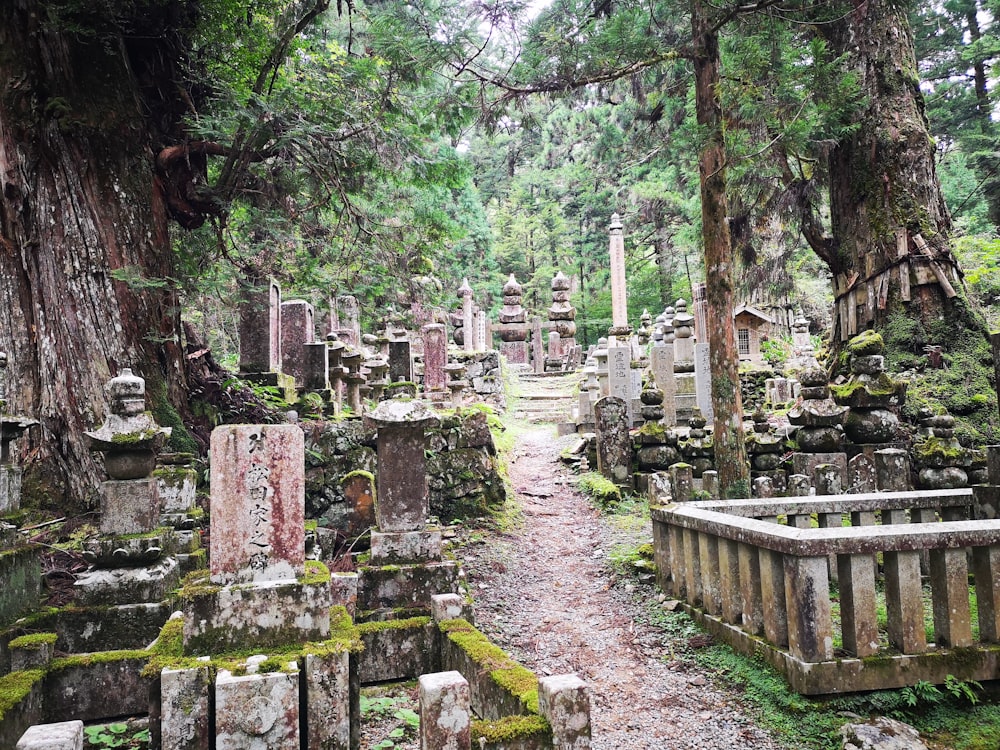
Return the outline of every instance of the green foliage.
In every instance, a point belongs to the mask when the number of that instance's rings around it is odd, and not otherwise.
[[[576,481],[577,487],[602,508],[607,508],[615,505],[623,500],[620,488],[602,475],[595,472],[589,472],[579,476]]]
[[[88,742],[88,747],[105,748],[148,748],[150,740],[149,730],[145,728],[137,730],[132,729],[126,722],[113,722],[102,725],[92,725],[84,728],[84,732]]]

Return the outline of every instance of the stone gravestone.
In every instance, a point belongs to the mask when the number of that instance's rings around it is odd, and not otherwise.
[[[282,371],[295,378],[298,385],[306,380],[307,367],[305,359],[305,345],[314,341],[315,334],[312,305],[303,300],[290,300],[281,304],[281,343]]]
[[[608,346],[608,361],[609,395],[622,399],[626,403],[627,423],[630,428],[632,422],[632,404],[633,394],[632,390],[631,349],[627,346]]]
[[[224,585],[293,579],[304,573],[304,433],[296,425],[226,425],[213,431],[211,441],[212,534],[210,546],[212,583]]]
[[[447,377],[444,369],[447,362],[447,341],[445,325],[438,323],[434,323],[423,326],[422,331],[424,342],[424,362],[423,389],[425,394],[441,392],[447,392]]]
[[[389,379],[392,383],[402,381],[413,382],[413,375],[411,353],[411,343],[407,340],[389,341],[388,347]]]
[[[239,326],[238,330],[240,350],[239,370],[243,373],[259,373],[280,371],[281,365],[281,299],[280,288],[274,280],[268,280],[265,285],[247,285],[241,291],[241,300],[239,310]]]
[[[378,454],[377,465],[376,520],[379,530],[385,532],[405,532],[422,530],[429,514],[428,489],[425,468],[426,427],[438,424],[440,419],[420,401],[391,399],[383,402],[366,418],[377,427]]]
[[[714,419],[714,412],[712,404],[711,389],[710,350],[708,343],[696,343],[694,347],[696,404],[703,415],[710,424]]]
[[[595,429],[597,437],[597,452],[598,472],[619,486],[631,489],[632,483],[632,442],[629,434],[630,422],[628,411],[628,403],[623,399],[612,395],[600,399],[594,404],[595,416]]]
[[[655,345],[651,348],[650,363],[656,385],[664,394],[663,406],[664,410],[664,424],[671,426],[676,425],[676,408],[675,404],[676,386],[673,369],[673,345],[664,343]]]
[[[535,374],[540,374],[544,373],[546,354],[543,342],[541,321],[539,317],[534,317],[531,322],[532,328],[531,332],[532,340],[532,360]]]

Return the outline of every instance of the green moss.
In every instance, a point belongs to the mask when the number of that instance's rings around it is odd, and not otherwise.
[[[486,744],[497,744],[501,743],[514,745],[520,741],[536,740],[542,741],[551,734],[551,729],[545,719],[538,715],[515,715],[492,721],[482,720],[476,720],[471,723],[472,746],[476,747],[482,742]]]
[[[666,442],[667,434],[667,429],[661,422],[647,422],[641,426],[637,432],[637,435],[651,437],[661,442]]]
[[[620,488],[602,475],[595,472],[589,472],[579,476],[576,483],[578,488],[604,507],[620,502],[622,498]]]
[[[2,721],[7,711],[16,706],[29,695],[33,687],[44,678],[43,670],[27,670],[10,673],[0,678],[0,721]]]
[[[150,429],[135,432],[125,433],[120,433],[116,434],[111,437],[111,442],[117,445],[129,445],[152,440],[156,435],[158,431]]]
[[[849,340],[846,346],[846,351],[856,356],[880,355],[884,351],[885,345],[882,336],[873,330],[866,330]]]
[[[44,632],[46,633],[37,633],[21,636],[12,640],[8,644],[8,648],[12,649],[29,650],[39,650],[46,645],[54,645],[58,637],[57,633]]]
[[[160,378],[152,378],[147,375],[146,380],[146,391],[150,401],[152,414],[159,425],[172,428],[172,432],[167,441],[167,448],[173,452],[199,454],[201,449],[198,444],[187,429],[179,413],[167,398],[165,385]]]
[[[448,639],[464,651],[471,660],[488,672],[492,680],[519,699],[527,710],[537,713],[538,709],[537,676],[532,672],[515,661],[479,631],[462,618],[439,623],[440,630],[447,635]]]
[[[360,635],[389,630],[400,630],[422,628],[431,623],[431,617],[423,617],[414,617],[403,619],[361,623],[356,626]]]
[[[148,650],[122,650],[120,651],[109,651],[84,654],[76,654],[52,660],[48,668],[48,672],[55,672],[73,668],[88,667],[93,665],[135,660],[148,661],[154,655]]]
[[[884,371],[873,381],[854,380],[842,385],[830,385],[830,391],[834,399],[839,403],[848,400],[859,390],[863,390],[872,396],[887,396],[895,394],[901,388],[901,384],[896,381]]]
[[[952,439],[944,439],[935,436],[931,436],[914,444],[913,451],[918,458],[926,460],[933,458],[956,460],[965,459],[968,455],[968,451]]]
[[[409,381],[395,381],[385,386],[385,391],[390,392],[393,390],[403,388],[412,389],[416,389],[416,383]]]
[[[190,572],[182,581],[181,586],[178,591],[178,596],[183,600],[190,600],[196,598],[213,594],[221,590],[223,587],[210,581],[210,572],[206,569],[201,569]]]
[[[183,656],[183,619],[178,617],[167,621],[161,629],[160,633],[151,650],[156,655],[171,658],[179,658]]]
[[[304,574],[299,582],[306,585],[315,585],[329,583],[330,579],[330,572],[326,565],[319,561],[315,560],[306,560]]]

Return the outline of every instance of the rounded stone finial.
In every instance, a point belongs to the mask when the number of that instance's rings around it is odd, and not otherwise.
[[[474,293],[469,283],[467,278],[463,278],[462,284],[458,290],[460,296],[470,296]]]
[[[616,212],[612,214],[611,221],[609,228],[610,231],[620,231],[623,227],[619,214]]]
[[[511,273],[508,280],[502,290],[504,296],[521,296],[523,291],[522,286],[517,282],[513,273]]]
[[[566,291],[570,289],[570,280],[559,270],[551,282],[551,287],[553,291]]]

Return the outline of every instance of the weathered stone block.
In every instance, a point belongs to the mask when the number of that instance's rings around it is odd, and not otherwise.
[[[57,635],[53,633],[40,633],[11,640],[7,645],[10,652],[10,671],[14,672],[35,669],[44,669],[52,659]]]
[[[16,750],[82,750],[83,746],[84,728],[82,720],[32,726],[22,736],[16,746]]]
[[[101,483],[101,509],[100,532],[106,534],[139,534],[151,531],[159,525],[160,504],[156,479],[149,477],[140,479],[120,480],[109,480]]]
[[[22,467],[6,465],[0,465],[0,515],[19,510],[23,470]]]
[[[359,692],[351,690],[352,679],[356,680],[357,667],[348,650],[337,654],[323,655],[307,654],[304,659],[306,724],[307,730],[307,747],[311,750],[350,750],[352,743],[352,700],[357,703],[359,699]],[[355,672],[352,678],[352,664]]]
[[[422,675],[419,678],[420,731],[420,747],[425,750],[465,750],[471,746],[471,717],[469,684],[461,674],[455,671]]]
[[[377,610],[410,609],[415,608],[429,610],[432,595],[456,592],[458,585],[459,566],[453,560],[419,565],[364,567],[359,570],[358,612],[368,612]]]
[[[208,750],[210,743],[210,712],[209,697],[211,686],[211,671],[207,666],[189,669],[162,669],[160,677],[160,711],[159,726],[161,750]]]
[[[142,675],[149,658],[127,651],[106,661],[74,663],[71,657],[62,665],[58,659],[53,662],[44,682],[44,719],[53,722],[72,715],[87,722],[119,716],[131,716],[147,713],[149,706],[149,690],[156,678]]]
[[[586,684],[577,675],[557,675],[539,678],[539,711],[549,723],[552,729],[552,750],[588,750],[591,746],[590,700]]]
[[[365,683],[416,679],[420,675],[442,669],[435,643],[435,627],[428,618],[414,618],[410,620],[364,623],[357,626],[365,648],[358,656],[360,682]]]
[[[41,589],[41,569],[38,546],[25,546],[13,549],[0,550],[0,580],[4,581],[0,589],[0,627],[15,620],[26,610],[37,605],[40,597]]]
[[[343,606],[351,617],[355,617],[358,593],[359,577],[356,572],[336,572],[331,574],[330,585],[332,606]]]
[[[299,685],[297,672],[281,672],[235,677],[224,669],[218,675],[215,687],[216,715],[216,750],[286,750],[299,747],[300,740],[299,723]]]
[[[184,615],[184,641],[186,653],[209,654],[229,649],[244,647],[247,642],[265,648],[308,640],[317,641],[326,639],[330,632],[329,610],[332,605],[328,578],[324,576],[322,581],[280,581],[230,587],[194,586],[181,591]]]
[[[183,513],[195,507],[197,479],[198,475],[194,469],[182,466],[164,466],[156,469],[153,475],[157,482],[160,504],[162,513]]]
[[[441,532],[434,528],[421,531],[399,532],[391,533],[371,531],[371,561],[373,565],[389,565],[437,561],[441,559],[442,542]]]
[[[180,582],[180,571],[177,559],[166,556],[150,567],[98,569],[88,571],[78,576],[74,586],[78,602],[86,606],[107,604],[156,602],[163,601],[171,591],[177,588]]]
[[[304,560],[304,434],[296,425],[227,425],[214,429],[211,440],[212,532],[210,556],[212,582],[222,584],[288,580],[303,574]]]

